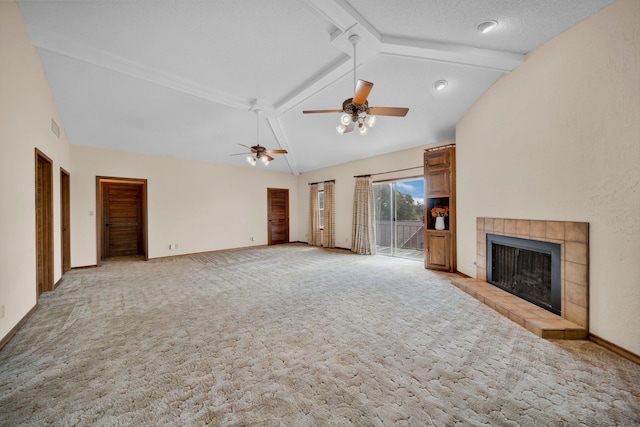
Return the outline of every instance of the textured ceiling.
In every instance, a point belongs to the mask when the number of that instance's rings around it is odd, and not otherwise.
[[[243,150],[237,144],[256,145],[288,149],[290,154],[278,157],[267,168],[294,174],[455,137],[455,123],[500,76],[521,64],[529,51],[613,2],[609,0],[410,0],[395,3],[387,0],[227,0],[54,1],[18,0],[34,43],[39,50],[70,143],[246,166],[245,156],[230,156]],[[302,109],[340,109],[343,100],[353,95],[353,49],[347,38],[354,33],[362,38],[357,47],[357,76],[375,84],[368,99],[371,106],[409,107],[406,118],[382,117],[365,137],[355,132],[339,136],[335,130],[340,114],[302,115]],[[500,24],[492,33],[480,34],[476,28],[480,21],[495,19]],[[443,92],[433,91],[433,83],[443,78],[450,83]],[[263,110],[258,137],[255,109]]]

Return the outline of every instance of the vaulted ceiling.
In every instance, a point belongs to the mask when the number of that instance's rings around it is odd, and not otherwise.
[[[267,168],[294,174],[399,150],[428,144],[455,137],[455,123],[495,81],[524,62],[526,53],[613,2],[609,0],[228,0],[54,1],[18,0],[34,44],[38,49],[70,143],[250,167],[243,156],[231,156],[245,150],[237,144],[255,145],[257,141],[271,149],[286,149],[290,154],[278,156]],[[381,117],[365,137],[355,132],[338,135],[339,113],[302,115],[303,110],[340,109],[344,100],[353,96],[353,48],[348,38],[355,33],[361,37],[356,49],[357,77],[375,83],[368,99],[371,106],[409,107],[407,117]],[[500,23],[493,31],[482,35],[476,26],[487,19]],[[436,91],[432,85],[440,79],[449,82],[444,91]],[[258,135],[257,109],[262,110]]]

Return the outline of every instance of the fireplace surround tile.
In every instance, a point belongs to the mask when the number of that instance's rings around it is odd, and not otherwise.
[[[493,218],[485,218],[484,221],[484,230],[487,231],[492,232],[494,229],[494,222]]]
[[[567,222],[565,226],[565,240],[568,242],[573,242],[588,243],[588,224],[579,222]]]
[[[530,237],[538,240],[540,239],[544,239],[546,236],[546,226],[544,221],[537,221],[533,220],[535,221],[530,221]]]
[[[509,236],[515,236],[516,234],[516,220],[512,219],[504,219],[504,235]]]
[[[564,241],[565,235],[564,237],[565,231],[564,222],[554,221],[546,221],[546,239],[552,239],[557,240]]]
[[[522,237],[529,238],[530,234],[530,221],[528,220],[516,220],[516,234],[518,237]]]
[[[565,260],[564,265],[565,271],[564,280],[568,281],[581,286],[586,286],[588,281],[588,275],[587,266],[585,265],[569,262]]]
[[[575,328],[581,329],[573,335],[583,336],[588,329],[588,266],[589,240],[588,235],[589,223],[578,222],[515,219],[478,217],[476,220],[477,230],[476,279],[487,283],[486,248],[486,233],[524,238],[560,244],[561,250],[562,307],[561,318],[548,311],[549,315],[564,319]],[[498,302],[493,302],[494,308],[502,313],[510,311]],[[485,293],[485,304],[492,305]]]
[[[588,247],[586,243],[570,241],[566,241],[565,246],[565,260],[571,262],[583,265],[588,265]]]
[[[579,305],[586,301],[588,296],[587,291],[587,287],[573,283],[569,281],[565,281],[565,286],[567,290],[566,293],[566,300]]]

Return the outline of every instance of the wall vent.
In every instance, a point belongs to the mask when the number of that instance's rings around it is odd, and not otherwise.
[[[56,135],[59,140],[60,138],[60,129],[58,125],[54,119],[52,117],[51,122],[51,128],[52,132]]]

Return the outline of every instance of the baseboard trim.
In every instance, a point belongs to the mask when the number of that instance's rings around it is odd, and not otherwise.
[[[37,302],[32,309],[28,311],[19,322],[11,329],[7,335],[0,340],[0,350],[6,345],[17,332],[20,329],[39,307]]]
[[[246,249],[265,248],[269,247],[269,245],[253,245],[255,246],[250,246],[230,248],[205,251],[196,252],[165,256],[150,258],[147,259],[147,261],[156,260],[171,259],[192,256],[204,254],[220,252],[227,251],[233,251]]]
[[[639,365],[640,365],[640,356],[633,353],[617,345],[595,335],[589,332],[587,339],[591,341],[619,355]]]
[[[73,270],[87,269],[92,268],[96,268],[99,266],[95,265],[88,265],[84,266],[78,266],[70,268]]]

